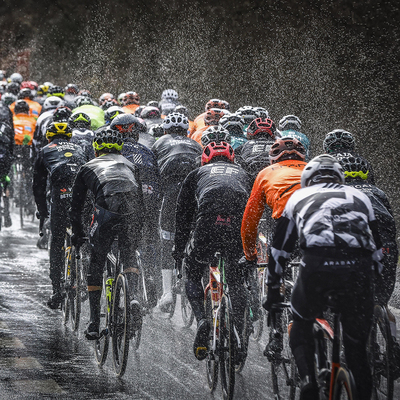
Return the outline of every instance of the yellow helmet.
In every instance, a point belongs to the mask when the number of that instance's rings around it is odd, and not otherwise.
[[[71,138],[72,136],[72,131],[67,122],[52,122],[48,127],[46,133],[46,138],[49,139],[53,138],[54,136],[61,135]]]

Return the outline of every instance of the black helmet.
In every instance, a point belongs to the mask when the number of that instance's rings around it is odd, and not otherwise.
[[[105,111],[104,116],[105,122],[106,124],[110,124],[114,118],[121,114],[126,114],[120,106],[112,106]]]
[[[91,128],[91,118],[85,113],[78,111],[72,114],[69,118],[69,124],[71,127],[71,129],[85,129],[90,130]]]
[[[89,96],[85,96],[81,95],[76,97],[75,102],[76,107],[80,107],[84,105],[93,105],[93,101],[92,100]]]
[[[14,113],[17,114],[22,113],[29,114],[30,108],[29,109],[29,104],[24,100],[20,99],[15,102]]]
[[[351,133],[346,131],[342,129],[336,129],[336,130],[329,132],[326,136],[323,143],[323,148],[326,153],[330,153],[344,151],[354,151],[355,146],[355,142],[353,137]]]
[[[364,180],[368,179],[369,169],[369,165],[367,161],[363,157],[359,156],[355,156],[345,153],[344,155],[340,154],[337,154],[336,157],[344,170],[345,180],[360,179]]]
[[[109,153],[114,152],[121,152],[123,145],[123,138],[121,134],[117,131],[110,128],[99,130],[96,134],[93,142],[93,146],[96,151],[109,152]]]
[[[18,94],[20,90],[20,84],[17,82],[10,82],[7,86],[6,90],[11,93],[15,95],[19,95]]]
[[[34,97],[32,92],[31,89],[27,88],[23,88],[25,89],[21,89],[18,94],[18,99],[28,99],[32,100],[33,98]]]
[[[69,122],[69,119],[72,113],[72,112],[69,107],[63,106],[59,106],[61,107],[56,108],[52,117],[53,122]]]
[[[11,105],[13,102],[17,100],[17,96],[16,96],[12,93],[8,92],[4,92],[6,93],[2,94],[1,99],[7,106]]]
[[[64,98],[65,94],[65,91],[63,87],[59,86],[52,86],[48,88],[47,96],[54,96],[62,98]]]
[[[140,117],[144,119],[148,118],[149,119],[159,119],[161,118],[161,114],[159,109],[156,107],[146,106],[141,110]]]
[[[129,114],[121,114],[115,117],[111,123],[110,128],[117,131],[122,134],[123,137],[128,137],[133,139],[138,140],[139,134],[142,130],[142,124],[137,117],[132,114],[128,113]]]

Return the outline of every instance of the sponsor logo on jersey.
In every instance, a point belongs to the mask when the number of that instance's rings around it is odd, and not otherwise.
[[[73,154],[71,152],[67,152],[63,154],[65,155],[63,156],[67,157],[71,157]]]

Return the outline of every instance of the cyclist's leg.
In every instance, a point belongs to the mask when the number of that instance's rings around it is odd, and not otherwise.
[[[372,322],[374,304],[370,278],[363,273],[353,274],[348,280],[353,282],[353,289],[346,298],[341,309],[341,321],[343,329],[343,340],[347,365],[353,374],[358,393],[359,399],[370,399],[372,388],[372,377],[367,352],[367,343]],[[368,260],[364,265],[367,270]]]
[[[177,197],[179,193],[180,186],[176,183],[172,183],[166,187],[161,208],[160,219],[161,243],[161,268],[162,276],[163,294],[160,300],[160,308],[165,310],[173,301],[172,288],[172,278],[174,262],[172,255],[172,250],[174,242],[175,222],[175,212]]]

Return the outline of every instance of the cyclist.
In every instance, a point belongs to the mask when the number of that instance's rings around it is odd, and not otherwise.
[[[79,91],[79,89],[77,85],[72,83],[66,85],[64,89],[65,93],[64,99],[65,105],[71,109],[71,110],[74,108],[75,100]]]
[[[193,131],[194,121],[190,120],[189,116],[189,112],[187,108],[188,107],[186,107],[182,105],[177,105],[174,109],[173,111],[179,113],[183,114],[184,115],[188,118],[189,126],[189,132],[191,132]]]
[[[135,92],[131,91],[127,91],[124,95],[122,99],[122,103],[123,109],[125,113],[130,113],[134,114],[136,110],[140,105],[140,99],[139,95]]]
[[[247,142],[235,149],[235,154],[236,162],[244,168],[248,172],[251,177],[253,182],[261,170],[270,165],[269,152],[276,139],[276,130],[275,123],[269,118],[257,118],[251,122],[247,129]]]
[[[236,156],[236,149],[242,145],[247,142],[247,140],[244,135],[244,130],[245,122],[243,117],[236,114],[232,114],[228,115],[224,115],[219,121],[219,125],[228,130],[231,136],[231,144],[234,150]]]
[[[72,136],[70,142],[75,143],[80,145],[86,155],[87,159],[90,160],[95,157],[93,146],[92,144],[95,136],[91,128],[91,121],[90,117],[86,114],[82,112],[75,112],[70,116],[68,121],[69,125],[72,130]]]
[[[204,125],[198,128],[191,136],[191,138],[201,144],[201,138],[204,131],[210,126],[216,126],[224,115],[224,110],[212,108],[205,113],[204,120]]]
[[[230,107],[230,105],[227,101],[218,99],[211,99],[206,103],[205,108],[205,112],[204,112],[196,117],[193,122],[193,125],[189,133],[190,137],[196,130],[205,125],[205,123],[204,118],[208,110],[213,109],[211,108],[219,109],[223,109],[229,111]]]
[[[32,90],[27,87],[23,88],[22,88],[18,94],[18,99],[20,99],[24,100],[28,103],[30,110],[31,115],[37,120],[41,112],[42,106],[37,102],[33,100],[34,96],[33,95]],[[15,103],[14,103],[10,105],[10,110],[14,113],[14,109]]]
[[[52,234],[50,250],[50,278],[52,283],[53,293],[50,297],[47,303],[50,308],[54,309],[58,308],[62,300],[60,284],[64,267],[64,253],[63,248],[66,228],[69,224],[68,219],[68,209],[71,203],[72,187],[74,180],[80,166],[84,164],[87,160],[80,146],[69,142],[72,135],[72,132],[67,122],[53,122],[47,129],[46,136],[50,143],[41,149],[34,166],[33,185],[33,189],[36,205],[41,219],[46,219],[49,215],[47,203],[47,179],[49,179],[51,196],[50,195],[51,207],[50,229]]]
[[[141,110],[140,117],[145,123],[147,127],[147,131],[149,131],[152,126],[162,124],[163,120],[161,117],[161,113],[159,109],[156,107],[150,106],[146,106]]]
[[[168,105],[172,104],[173,106],[169,108],[168,106],[169,111],[173,111],[176,106],[180,104],[178,100],[178,93],[173,89],[167,89],[162,92],[160,103],[159,101],[158,106],[159,110],[166,110],[165,104],[169,104]]]
[[[138,141],[142,126],[140,120],[132,114],[124,114],[115,118],[111,124],[111,128],[121,133],[124,139],[124,143],[121,154],[134,164],[137,167],[142,185],[144,205],[143,228],[142,240],[140,246],[140,250],[143,264],[147,270],[146,274],[149,300],[149,306],[154,307],[157,303],[157,292],[161,287],[161,282],[158,282],[160,276],[159,265],[159,259],[160,243],[158,227],[159,212],[162,198],[161,183],[160,173],[156,157],[152,151]]]
[[[99,107],[94,104],[94,102],[88,94],[84,95],[81,95],[77,97],[75,101],[76,107],[71,111],[76,112],[82,112],[88,115],[91,119],[91,126],[94,131],[103,126],[105,122],[104,117],[104,111]]]
[[[345,130],[341,129],[335,129],[327,134],[324,140],[323,145],[324,152],[338,158],[351,156],[363,159],[367,166],[368,172],[367,182],[375,185],[374,173],[371,165],[368,161],[355,152],[355,141],[353,135],[349,132]]]
[[[15,143],[20,146],[25,145],[31,145],[33,136],[35,130],[36,122],[35,118],[30,114],[30,109],[28,103],[24,100],[17,100],[14,107],[14,115],[13,119],[15,134]]]
[[[7,123],[9,126],[13,128],[13,114],[9,108],[9,107],[5,98],[7,94],[7,93],[3,95],[2,96],[0,102],[0,121],[3,122]]]
[[[9,201],[10,192],[8,187],[10,182],[10,179],[8,175],[12,164],[13,159],[14,147],[14,130],[5,122],[0,122],[0,183],[2,186],[1,192],[3,199],[4,226],[7,227],[11,226],[12,222],[10,214]]]
[[[151,148],[156,157],[160,170],[161,178],[163,186],[163,197],[160,214],[161,252],[161,258],[163,286],[163,294],[160,300],[159,306],[161,311],[165,311],[172,302],[173,299],[171,290],[174,261],[171,255],[174,237],[175,227],[175,214],[176,202],[181,185],[188,173],[197,167],[196,159],[202,154],[202,147],[195,141],[187,137],[188,121],[184,114],[172,113],[165,117],[163,123],[164,135],[157,140]]]
[[[83,207],[88,189],[93,193],[95,200],[95,208],[89,233],[91,246],[91,255],[87,275],[90,309],[90,321],[84,335],[89,340],[96,340],[99,336],[100,310],[100,303],[104,265],[114,239],[118,236],[118,246],[130,289],[130,308],[132,315],[132,328],[136,329],[140,326],[142,318],[138,301],[134,299],[133,295],[136,284],[138,278],[135,259],[135,253],[141,238],[141,232],[144,209],[141,183],[136,167],[121,154],[123,143],[122,134],[110,129],[106,129],[97,133],[93,145],[95,150],[96,158],[82,166],[75,180],[73,191],[70,216],[73,233],[72,240],[74,245],[80,244],[86,235],[82,222]]]
[[[381,268],[380,261],[382,253],[377,222],[375,218],[373,208],[368,196],[356,189],[344,184],[344,173],[342,167],[334,157],[325,154],[312,159],[304,169],[301,178],[302,189],[293,194],[287,203],[281,218],[277,222],[268,268],[268,288],[266,306],[268,311],[274,303],[281,301],[280,287],[286,264],[298,238],[302,254],[302,266],[291,296],[291,304],[293,312],[293,322],[290,335],[290,345],[295,358],[301,380],[301,399],[320,399],[314,369],[314,352],[313,325],[314,319],[322,314],[326,305],[326,293],[331,290],[338,291],[344,295],[339,297],[337,307],[341,315],[346,362],[354,377],[359,399],[371,399],[372,379],[367,354],[367,342],[372,322],[373,308],[373,297],[372,282],[374,270],[379,273]]]
[[[242,275],[237,262],[242,256],[240,229],[242,216],[251,190],[250,180],[246,172],[238,165],[234,164],[234,151],[228,143],[223,141],[209,143],[203,150],[201,167],[189,173],[183,183],[177,201],[176,216],[175,244],[172,256],[179,262],[183,260],[186,246],[186,266],[187,274],[186,293],[197,321],[197,331],[193,348],[195,356],[199,361],[206,357],[208,337],[210,330],[210,324],[205,314],[204,301],[204,290],[201,281],[206,267],[213,258],[216,251],[222,252],[227,263],[227,279],[229,290],[231,294],[235,325],[239,333],[243,331],[243,318],[245,306],[245,291],[242,280]],[[191,223],[194,219],[195,227],[191,233]]]

